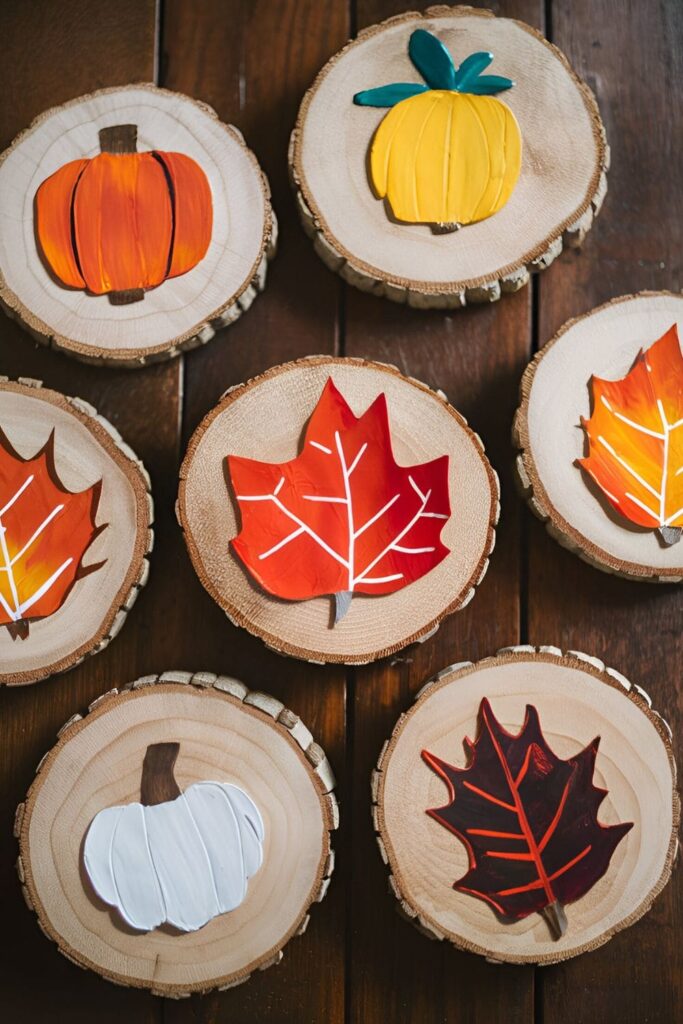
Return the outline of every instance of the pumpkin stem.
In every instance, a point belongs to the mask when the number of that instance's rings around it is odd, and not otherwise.
[[[167,742],[148,745],[143,763],[140,789],[141,797],[141,803],[146,806],[151,806],[176,799],[181,792],[174,777],[173,770],[178,755],[180,743],[175,742]]]
[[[140,301],[144,299],[144,289],[143,288],[132,289],[116,291],[112,291],[108,293],[109,302],[113,305],[124,305]]]
[[[132,124],[123,124],[104,128],[99,131],[99,140],[102,153],[119,154],[137,153],[137,126]]]

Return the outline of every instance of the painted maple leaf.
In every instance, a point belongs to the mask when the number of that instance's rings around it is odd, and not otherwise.
[[[683,363],[677,329],[675,324],[645,352],[640,351],[631,370],[623,379],[614,381],[592,377],[593,412],[589,420],[581,420],[588,440],[589,455],[577,462],[596,483],[601,492],[618,512],[638,526],[657,530],[664,543],[671,544],[680,540],[683,523]]]
[[[392,450],[386,398],[382,392],[358,419],[330,378],[306,427],[302,453],[288,463],[274,464],[231,455],[226,460],[232,485],[241,510],[242,530],[232,541],[234,550],[257,582],[270,594],[294,601],[322,595],[336,595],[336,623],[347,611],[353,594],[389,594],[420,578],[450,553],[439,537],[450,514],[447,455],[409,468],[397,465]]]
[[[16,452],[5,434],[0,429],[0,625],[6,626],[14,639],[28,637],[30,622],[51,615],[61,607],[77,580],[100,568],[103,562],[83,567],[82,559],[87,549],[106,525],[96,526],[95,520],[101,489],[101,481],[79,493],[71,493],[61,484],[55,467],[53,430],[44,447],[34,457],[25,459]]]
[[[606,872],[613,852],[633,823],[604,826],[597,820],[598,809],[608,792],[592,784],[599,737],[568,761],[557,758],[544,739],[536,707],[527,706],[524,723],[518,736],[507,732],[496,719],[486,697],[479,708],[480,728],[476,742],[464,740],[471,764],[462,770],[424,750],[421,756],[444,781],[450,793],[447,805],[426,812],[465,843],[469,857],[468,872],[453,884],[456,890],[482,899],[504,918],[518,921],[534,912],[543,912],[556,939],[562,937],[567,924],[563,906],[584,896]]]

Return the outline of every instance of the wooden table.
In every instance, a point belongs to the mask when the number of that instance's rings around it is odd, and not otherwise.
[[[86,367],[39,347],[10,320],[0,319],[0,373],[37,378],[92,403],[113,422],[151,470],[157,510],[157,537],[150,580],[121,635],[105,652],[61,678],[0,694],[0,839],[4,926],[0,1006],[5,1021],[153,1024],[280,1022],[538,1022],[672,1024],[680,1013],[683,994],[682,892],[680,870],[647,917],[592,954],[549,969],[498,967],[428,940],[397,917],[369,825],[369,776],[382,742],[425,678],[449,662],[482,657],[505,645],[528,641],[593,652],[643,686],[681,737],[681,592],[614,579],[583,564],[552,541],[515,495],[512,483],[510,429],[521,372],[531,355],[566,319],[616,295],[640,289],[682,288],[683,216],[683,6],[676,0],[514,0],[486,5],[536,26],[562,49],[596,92],[613,153],[607,200],[581,252],[568,251],[530,287],[493,305],[445,314],[396,306],[350,289],[321,265],[298,223],[285,171],[287,143],[300,98],[323,62],[357,29],[420,3],[385,0],[122,0],[3,0],[0,141],[3,147],[43,109],[99,87],[147,79],[205,100],[243,131],[270,177],[282,242],[265,293],[246,316],[200,351],[166,364],[134,372]],[[305,935],[288,946],[283,963],[230,992],[175,1003],[111,985],[65,961],[41,934],[21,898],[14,872],[13,812],[62,722],[104,690],[167,667],[227,672],[279,696],[307,721],[335,764],[342,804],[337,876]],[[319,352],[375,357],[442,389],[480,433],[502,481],[502,519],[490,570],[472,605],[447,621],[429,643],[362,670],[312,666],[279,657],[228,622],[194,577],[173,512],[179,462],[191,431],[225,389],[281,361]]]

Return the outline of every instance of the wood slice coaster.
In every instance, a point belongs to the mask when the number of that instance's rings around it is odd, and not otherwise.
[[[507,647],[479,663],[463,662],[444,669],[421,689],[414,704],[399,720],[380,756],[372,781],[373,817],[380,854],[390,870],[390,885],[404,915],[431,938],[446,939],[456,946],[499,962],[548,964],[558,962],[596,948],[644,915],[669,879],[676,851],[680,810],[670,728],[652,708],[647,694],[596,658],[577,652],[562,653],[556,647]],[[519,920],[503,921],[485,899],[453,887],[473,866],[464,843],[428,811],[449,804],[446,782],[421,755],[423,751],[460,769],[476,763],[479,751],[468,757],[466,737],[477,737],[479,707],[486,697],[500,726],[516,736],[522,730],[527,704],[537,709],[544,738],[553,753],[565,761],[576,756],[600,736],[592,784],[608,791],[602,802],[594,789],[599,824],[633,823],[617,843],[605,872],[586,894],[564,906],[566,931],[556,940],[542,914],[534,912]],[[451,807],[467,799],[468,790],[459,790]],[[583,818],[579,838],[581,846],[590,826]],[[484,832],[485,836],[507,836],[508,832]],[[503,838],[484,842],[504,844]],[[505,893],[490,893],[500,899]]]
[[[121,691],[113,690],[97,699],[84,717],[77,714],[60,731],[58,742],[43,760],[25,801],[18,809],[15,830],[21,850],[17,868],[28,905],[35,910],[41,928],[67,958],[119,984],[150,989],[154,994],[174,997],[240,984],[254,971],[280,962],[283,945],[307,927],[309,906],[325,895],[334,863],[329,834],[338,824],[337,806],[332,790],[334,779],[325,755],[301,720],[273,697],[249,690],[239,681],[210,673],[168,672],[139,679]],[[194,931],[183,932],[167,924],[146,932],[131,928],[113,906],[107,906],[94,892],[84,860],[84,840],[94,817],[107,808],[134,803],[159,803],[144,782],[150,749],[176,748],[175,781],[187,798],[189,787],[206,781],[239,787],[258,808],[262,827],[262,863],[250,878],[243,903]],[[175,893],[163,890],[167,906],[180,899],[181,883]],[[209,873],[209,865],[198,855],[194,870]],[[164,861],[155,856],[155,869],[163,884]],[[177,860],[175,849],[166,858],[167,873]],[[203,821],[204,838],[212,822]]]
[[[89,362],[109,362],[132,367],[172,356],[206,342],[221,328],[235,321],[264,287],[267,261],[274,252],[276,224],[271,208],[269,185],[238,129],[221,123],[209,105],[145,83],[96,91],[45,112],[20,134],[0,159],[0,302],[9,316],[19,319],[37,340]],[[132,235],[125,235],[125,253],[116,248],[116,232],[132,202],[103,170],[102,196],[107,195],[110,224],[101,224],[101,238],[90,237],[89,226],[99,221],[100,211],[91,209],[94,193],[85,189],[83,176],[50,208],[63,229],[63,249],[74,247],[72,256],[61,255],[60,267],[70,269],[72,282],[82,274],[87,283],[66,287],[39,246],[37,231],[40,214],[35,196],[43,182],[67,165],[104,153],[136,152],[145,160],[133,187],[137,210],[131,230],[141,251],[141,273],[152,279],[155,264],[164,261],[148,290],[120,291],[98,295],[86,270],[86,259],[95,267],[104,262],[103,276],[121,274],[121,264],[133,259]],[[177,262],[187,257],[189,235],[199,224],[197,188],[206,190],[207,179],[211,200],[202,192],[206,218],[196,264],[183,273]],[[161,220],[169,230],[169,255],[157,253]],[[123,205],[118,213],[112,211],[119,199]]]
[[[666,292],[645,292],[616,299],[568,322],[531,361],[521,381],[521,404],[515,418],[513,440],[520,452],[516,461],[517,481],[533,512],[545,522],[550,535],[589,563],[608,572],[650,582],[680,582],[683,578],[683,544],[662,544],[655,530],[640,528],[615,510],[575,463],[586,454],[586,441],[580,425],[581,417],[588,419],[592,410],[590,382],[592,376],[612,381],[622,379],[631,369],[641,349],[647,349],[675,323],[683,328],[683,295]]]
[[[260,637],[276,651],[311,661],[360,664],[388,655],[412,642],[427,639],[445,616],[467,605],[487,569],[499,511],[497,478],[487,459],[480,439],[444,397],[387,365],[356,359],[318,356],[284,364],[226,393],[218,405],[205,417],[191,440],[181,470],[177,513],[196,572],[204,586],[232,621]],[[276,464],[295,458],[302,449],[302,433],[330,377],[357,417],[364,413],[379,394],[385,393],[395,459],[402,467],[449,455],[448,489],[452,514],[443,528],[442,543],[450,550],[438,565],[403,589],[378,596],[355,594],[347,614],[336,626],[329,595],[299,601],[277,599],[258,586],[235,554],[229,541],[239,532],[239,514],[233,491],[226,479],[225,456],[236,455]]]
[[[529,25],[469,7],[436,7],[397,16],[363,31],[328,62],[304,97],[290,146],[290,170],[303,224],[324,263],[357,288],[417,307],[455,307],[498,299],[503,292],[515,292],[529,281],[529,272],[546,268],[566,246],[580,245],[604,199],[609,153],[596,101],[587,85],[576,75],[563,54]],[[456,64],[475,51],[492,51],[494,58],[493,71],[510,77],[516,84],[501,97],[517,118],[522,136],[522,170],[509,202],[497,213],[453,233],[437,234],[425,223],[399,223],[375,195],[368,178],[368,151],[375,132],[387,110],[353,105],[354,94],[393,82],[416,83],[421,78],[408,57],[409,38],[416,29],[428,30],[447,46]]]
[[[77,665],[86,655],[100,652],[119,631],[148,575],[148,557],[153,541],[153,506],[148,475],[143,465],[111,424],[86,402],[42,387],[40,381],[21,379],[16,383],[0,376],[0,521],[3,527],[0,548],[0,684],[18,685],[34,682]]]

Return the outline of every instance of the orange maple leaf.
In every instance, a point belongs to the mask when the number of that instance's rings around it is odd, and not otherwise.
[[[581,419],[589,444],[589,455],[577,462],[592,478],[613,507],[622,515],[639,526],[658,530],[665,544],[676,543],[683,527],[683,362],[676,324],[646,351],[640,351],[632,368],[624,378],[613,381],[592,377],[593,412],[589,420]]]
[[[393,455],[385,394],[380,394],[361,417],[357,418],[329,378],[306,428],[302,453],[288,463],[272,464],[233,455],[226,457],[229,473],[242,516],[242,529],[231,545],[249,571],[265,590],[287,600],[304,600],[315,596],[336,595],[336,622],[347,612],[353,593],[379,595],[394,592],[426,574],[449,554],[439,535],[450,515],[447,455],[411,467],[398,466]]]
[[[14,639],[28,637],[29,622],[51,615],[61,607],[76,581],[100,568],[104,562],[83,566],[82,559],[86,551],[107,524],[97,526],[95,520],[102,484],[101,480],[82,492],[72,493],[63,487],[55,468],[54,451],[55,436],[53,431],[44,447],[31,458],[24,459],[14,449],[4,432],[0,428],[0,625],[6,626]]]

